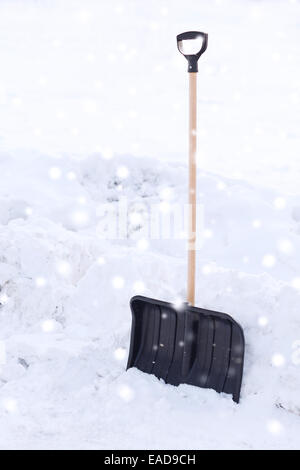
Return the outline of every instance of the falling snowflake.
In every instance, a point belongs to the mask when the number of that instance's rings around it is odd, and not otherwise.
[[[24,212],[25,212],[26,215],[29,216],[33,214],[33,209],[30,207],[26,207]]]
[[[8,303],[9,299],[9,297],[5,294],[1,294],[0,297],[0,304],[4,305]]]
[[[66,277],[70,276],[72,270],[69,262],[62,260],[57,262],[56,267],[57,272],[62,276]]]
[[[0,365],[5,365],[6,363],[6,345],[4,341],[0,341]]]
[[[114,356],[116,360],[120,361],[124,360],[127,354],[127,352],[125,348],[119,347],[121,348],[117,348],[114,352]]]
[[[52,179],[56,180],[60,178],[61,178],[62,174],[62,172],[60,168],[56,167],[52,167],[51,169],[50,167],[49,173],[49,177]]]
[[[184,307],[184,302],[182,298],[181,297],[177,297],[173,303],[172,303],[174,307],[177,311],[181,311]]]
[[[114,154],[113,150],[111,148],[107,147],[103,149],[102,148],[101,154],[102,152],[102,157],[106,160],[111,160],[113,158]]]
[[[50,319],[51,320],[46,320],[42,322],[41,327],[42,329],[45,333],[49,333],[54,331],[56,326],[56,322],[55,321]]]
[[[124,7],[121,5],[117,5],[115,8],[115,12],[118,14],[122,14],[124,11]]]
[[[126,179],[129,175],[129,171],[127,167],[125,166],[120,166],[119,168],[118,166],[117,172],[117,176],[122,179]]]
[[[89,23],[89,22],[92,17],[92,13],[84,8],[77,13],[77,17],[80,21],[81,23],[85,24]]]
[[[96,113],[97,109],[97,103],[93,100],[89,99],[82,101],[82,108],[84,112],[94,114],[92,113]]]
[[[90,52],[89,52],[86,57],[87,57],[87,61],[92,63],[95,62],[96,57],[94,53]]]
[[[261,316],[263,317],[259,317],[258,321],[258,325],[262,327],[264,327],[268,325],[269,321],[267,317]]]
[[[260,220],[259,219],[255,219],[252,223],[253,228],[257,229],[261,227],[262,224]]]
[[[213,231],[210,229],[205,229],[203,232],[203,234],[204,238],[208,239],[212,238],[213,234]]]
[[[164,201],[159,204],[159,208],[162,213],[166,214],[170,212],[170,204],[166,201]]]
[[[3,407],[7,412],[12,413],[16,413],[17,411],[17,402],[15,399],[9,398],[7,398],[2,401]]]
[[[58,39],[54,39],[52,43],[53,47],[57,48],[61,46],[62,44],[62,42]]]
[[[140,213],[136,212],[131,212],[129,216],[129,219],[132,224],[136,226],[140,225],[143,221],[142,215]]]
[[[100,256],[101,257],[98,257],[97,261],[98,265],[104,265],[105,263],[105,261],[104,257]]]
[[[71,181],[75,180],[76,178],[76,174],[73,172],[71,171],[67,173],[67,179]]]
[[[15,97],[12,99],[12,103],[14,107],[20,107],[22,104],[23,103],[21,98],[17,97]]]
[[[285,208],[286,206],[286,201],[283,197],[279,197],[275,199],[273,203],[275,208],[279,210],[281,210]]]
[[[276,367],[282,367],[285,363],[285,359],[283,355],[277,353],[272,356],[272,365]]]
[[[113,287],[117,289],[122,289],[124,286],[125,282],[123,278],[119,276],[117,276],[113,278],[112,283]]]
[[[44,287],[47,283],[46,279],[43,277],[37,277],[35,280],[35,282],[36,286],[40,288],[40,287]]]
[[[62,110],[58,110],[60,111],[57,111],[56,115],[57,119],[62,120],[64,120],[66,117],[66,113]]]
[[[208,274],[212,273],[213,270],[211,265],[206,264],[206,266],[205,264],[202,268],[202,272],[204,275],[208,275]]]
[[[87,201],[86,198],[87,197],[81,196],[79,197],[78,198],[78,203],[81,205],[85,205]]]
[[[140,251],[144,251],[148,249],[149,245],[149,244],[148,240],[144,239],[139,239],[137,243],[137,247]]]
[[[164,188],[160,191],[160,198],[163,200],[170,200],[172,198],[173,192],[172,188],[168,187]]]
[[[294,289],[299,290],[300,290],[300,277],[296,277],[298,278],[294,278],[291,283],[291,285]]]
[[[279,251],[280,251],[283,253],[288,255],[292,253],[293,251],[293,245],[291,241],[287,239],[283,239],[279,241],[277,245]]]
[[[282,425],[281,424],[278,420],[270,420],[267,424],[267,429],[270,433],[274,435],[278,435],[282,433],[283,429]]]
[[[73,223],[77,226],[81,226],[86,225],[89,221],[89,217],[88,213],[82,210],[76,210],[78,211],[74,211],[71,215],[71,219]]]
[[[218,190],[221,191],[225,190],[226,188],[226,186],[224,182],[218,182],[217,187]]]
[[[132,388],[127,385],[123,384],[124,385],[119,386],[118,390],[118,394],[121,399],[128,403],[134,399],[135,394]]]
[[[270,254],[266,254],[263,258],[262,261],[262,265],[267,268],[271,268],[275,266],[276,262],[276,259],[274,255]]]

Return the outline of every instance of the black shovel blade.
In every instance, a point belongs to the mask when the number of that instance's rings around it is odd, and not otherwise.
[[[140,296],[136,296],[131,299],[132,324],[130,349],[127,368],[135,367],[146,373],[152,374],[170,384],[177,386],[182,383],[212,389],[220,393],[232,394],[234,402],[239,402],[243,371],[244,355],[245,344],[243,331],[240,325],[227,314],[194,307],[184,304],[178,309],[172,304]]]

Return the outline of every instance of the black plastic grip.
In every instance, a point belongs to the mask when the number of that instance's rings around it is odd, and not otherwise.
[[[202,32],[192,31],[182,33],[177,36],[177,46],[180,53],[183,54],[188,61],[188,72],[192,73],[193,72],[198,72],[198,61],[201,55],[206,51],[208,43],[208,34]],[[195,54],[184,54],[180,47],[180,43],[186,40],[192,40],[200,37],[202,38],[202,45],[200,51]]]

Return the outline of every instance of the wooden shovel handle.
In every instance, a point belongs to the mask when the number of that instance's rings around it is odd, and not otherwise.
[[[189,304],[194,305],[195,303],[195,285],[196,263],[196,179],[197,141],[197,72],[193,73],[189,73],[189,210],[188,233],[188,267],[187,290],[187,300]]]

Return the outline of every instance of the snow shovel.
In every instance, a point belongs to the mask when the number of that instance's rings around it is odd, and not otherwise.
[[[187,32],[177,36],[177,45],[179,50],[186,58],[188,62],[189,82],[190,89],[189,158],[189,216],[187,300],[179,309],[174,304],[141,296],[136,296],[131,299],[132,324],[130,348],[127,368],[135,367],[146,373],[152,374],[168,383],[176,386],[183,383],[205,388],[213,389],[217,392],[231,394],[235,402],[239,402],[244,360],[244,336],[243,331],[239,324],[227,314],[195,307],[196,231],[196,160],[197,82],[198,60],[207,48],[208,35],[200,32]]]

